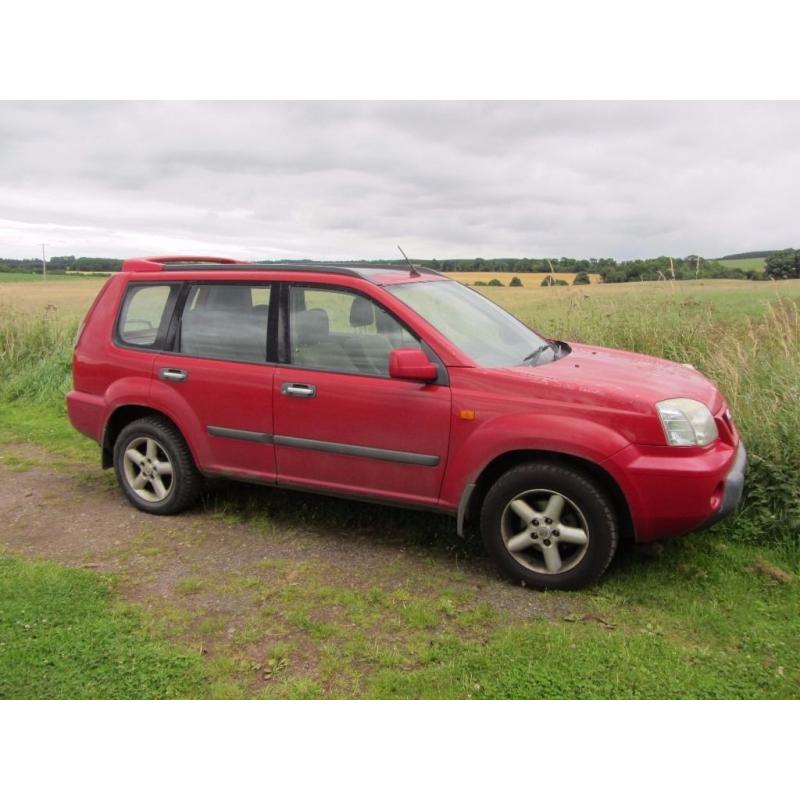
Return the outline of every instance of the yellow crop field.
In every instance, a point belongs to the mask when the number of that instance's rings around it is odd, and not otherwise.
[[[477,281],[487,282],[493,279],[499,280],[507,287],[514,276],[519,277],[524,287],[539,287],[542,281],[549,273],[521,273],[499,272],[479,272],[450,272],[444,274],[458,281],[472,286]],[[566,281],[571,285],[577,273],[556,273],[554,277]],[[599,283],[601,277],[597,274],[590,274],[591,283]]]
[[[103,277],[73,277],[53,276],[44,281],[40,276],[25,276],[26,280],[0,279],[0,316],[10,311],[45,312],[66,319],[72,319],[80,317],[85,313],[107,278]]]

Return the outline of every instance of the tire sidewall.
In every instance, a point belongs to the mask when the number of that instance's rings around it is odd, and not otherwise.
[[[496,564],[511,580],[537,588],[567,589],[580,588],[596,581],[606,569],[616,549],[618,537],[616,520],[612,505],[600,487],[587,476],[569,468],[550,464],[527,464],[510,470],[492,486],[485,497],[481,513],[481,530],[485,548]],[[508,503],[518,495],[532,489],[550,490],[562,494],[577,506],[586,519],[589,537],[588,549],[581,561],[569,570],[556,574],[538,573],[521,565],[507,549],[501,531],[501,517]]]

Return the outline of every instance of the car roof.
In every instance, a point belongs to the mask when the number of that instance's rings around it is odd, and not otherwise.
[[[123,262],[122,271],[130,273],[153,272],[200,272],[211,271],[218,273],[286,272],[345,275],[364,279],[380,285],[405,282],[412,279],[440,280],[451,280],[448,276],[430,268],[397,263],[389,263],[377,265],[360,262],[312,262],[308,261],[266,262],[251,262],[211,256],[158,256],[143,258],[129,259]]]

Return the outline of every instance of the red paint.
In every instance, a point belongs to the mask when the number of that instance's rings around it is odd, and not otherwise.
[[[234,259],[210,256],[157,256],[137,259],[129,259],[123,262],[122,269],[123,272],[158,272],[162,271],[163,265],[173,263],[186,263],[231,265],[243,263]]]
[[[168,416],[183,433],[201,471],[393,502],[417,504],[455,513],[464,491],[492,461],[508,453],[522,451],[548,452],[585,460],[605,471],[625,497],[638,541],[646,541],[684,533],[701,525],[720,505],[720,488],[734,462],[739,439],[721,394],[709,380],[690,368],[642,355],[575,344],[567,357],[535,367],[485,368],[478,366],[438,331],[382,287],[404,281],[449,280],[435,275],[412,276],[402,271],[370,271],[368,278],[285,269],[263,272],[231,260],[196,257],[163,257],[126,261],[123,272],[109,279],[88,315],[74,358],[74,389],[66,397],[71,421],[78,430],[101,443],[111,413],[127,405],[145,406]],[[394,315],[435,353],[448,377],[444,384],[434,382],[437,369],[420,350],[392,351],[389,377],[347,374],[301,368],[285,363],[240,363],[119,346],[111,335],[127,285],[137,282],[219,281],[278,284],[296,282],[348,288],[370,297]],[[654,403],[672,397],[688,397],[706,404],[715,416],[721,437],[708,447],[667,447]],[[437,464],[400,463],[367,455],[327,452],[280,444],[280,436],[438,458]],[[209,435],[208,425],[279,437],[278,442],[242,440]],[[163,270],[170,261],[220,263],[219,270]],[[166,367],[186,370],[190,376],[183,384],[160,380],[159,371]],[[303,398],[282,394],[284,384],[313,385],[315,397]]]

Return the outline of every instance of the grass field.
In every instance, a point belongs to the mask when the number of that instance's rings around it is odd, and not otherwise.
[[[475,579],[483,560],[476,542],[455,540],[450,520],[414,512],[385,512],[372,506],[234,485],[215,488],[205,501],[205,511],[182,533],[136,521],[142,528],[114,561],[108,578],[56,564],[34,564],[14,551],[0,562],[0,696],[15,697],[712,697],[800,697],[800,422],[796,411],[800,387],[800,282],[709,281],[572,287],[489,288],[481,290],[547,335],[638,350],[693,364],[717,381],[730,401],[752,458],[742,513],[716,529],[654,547],[621,551],[601,585],[577,594],[538,594]],[[64,417],[62,395],[69,383],[69,354],[76,319],[102,283],[86,279],[67,302],[52,287],[28,286],[11,300],[0,283],[0,468],[20,482],[46,466],[87,487],[84,503],[117,501],[109,476],[99,474],[96,447],[73,432]],[[233,535],[239,547],[285,548],[299,540],[297,551],[240,568],[201,555],[178,575],[175,561]],[[346,545],[370,560],[329,561],[310,546],[316,542],[328,556]],[[543,611],[538,617],[524,612],[528,601]],[[108,531],[118,531],[118,520],[109,512]],[[160,587],[155,595],[142,594],[150,584]]]
[[[720,260],[718,263],[728,268],[736,268],[744,270],[763,270],[767,261],[762,257],[757,258]]]

